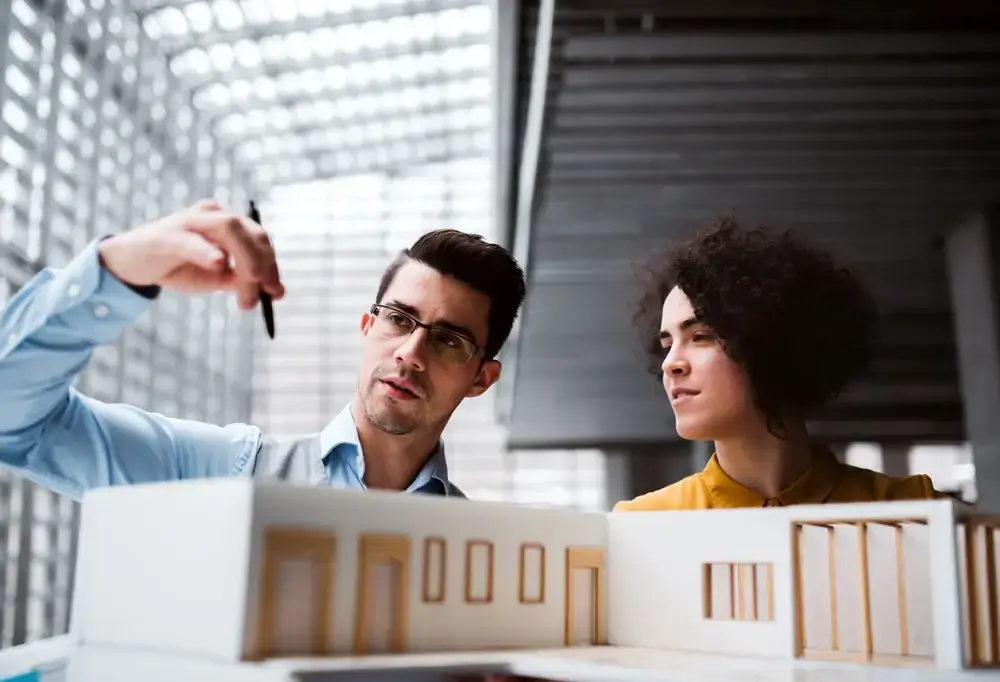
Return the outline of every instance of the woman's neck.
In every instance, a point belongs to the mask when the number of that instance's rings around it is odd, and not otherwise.
[[[732,438],[715,441],[716,455],[720,467],[731,479],[769,499],[776,497],[808,470],[812,463],[812,449],[803,422],[785,424],[785,438],[777,438],[762,425],[751,432]]]

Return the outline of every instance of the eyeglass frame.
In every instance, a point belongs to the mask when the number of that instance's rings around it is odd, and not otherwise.
[[[407,336],[411,335],[418,329],[425,329],[429,332],[436,331],[451,335],[459,338],[467,342],[472,345],[473,350],[469,357],[462,364],[466,364],[474,358],[477,357],[481,359],[485,358],[485,349],[477,344],[475,340],[463,334],[452,329],[447,328],[425,323],[419,320],[411,314],[401,310],[391,305],[375,303],[370,306],[369,312],[374,318],[378,319],[379,315],[379,309],[385,309],[403,316],[411,321],[414,325]]]

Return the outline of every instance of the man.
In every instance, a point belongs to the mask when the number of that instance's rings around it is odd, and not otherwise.
[[[112,340],[146,311],[163,287],[193,293],[234,290],[241,310],[253,310],[262,289],[278,300],[286,293],[269,239],[257,224],[208,200],[131,231],[93,243],[62,270],[44,270],[15,295],[0,315],[0,463],[47,487],[75,497],[97,486],[221,476],[276,476],[285,480],[344,488],[370,488],[461,496],[449,479],[440,436],[452,413],[465,398],[479,396],[499,380],[502,365],[494,358],[508,336],[525,294],[524,272],[504,249],[474,236],[451,230],[430,232],[398,256],[386,270],[369,310],[359,311],[364,350],[355,398],[321,433],[285,442],[271,440],[250,424],[218,426],[152,414],[130,406],[107,404],[80,394],[70,386],[97,346]]]
[[[655,368],[674,411],[678,434],[685,439],[714,441],[716,451],[703,471],[657,491],[616,504],[615,511],[680,510],[933,498],[937,496],[927,475],[896,478],[840,463],[829,450],[814,442],[806,430],[806,420],[829,403],[869,363],[876,311],[869,295],[851,274],[835,265],[829,256],[798,242],[790,235],[743,229],[735,220],[726,219],[654,260],[636,316],[644,340],[652,344]]]

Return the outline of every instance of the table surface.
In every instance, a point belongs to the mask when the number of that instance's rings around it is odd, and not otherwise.
[[[446,679],[459,674],[501,672],[568,682],[963,682],[1000,679],[1000,670],[944,671],[923,667],[864,666],[858,664],[776,660],[609,646],[509,651],[480,651],[351,657],[284,658],[255,663],[226,663],[162,653],[142,652],[90,644],[74,651],[69,638],[56,638],[0,652],[0,680],[35,668],[42,671],[38,679],[46,682],[46,669],[61,679],[63,663],[69,661],[66,682],[88,682],[141,679],[148,682],[182,679],[210,679],[214,682],[340,682],[346,680],[397,680],[415,682]]]

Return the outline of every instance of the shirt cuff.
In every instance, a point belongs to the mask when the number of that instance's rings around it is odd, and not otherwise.
[[[151,306],[153,299],[128,286],[102,266],[99,255],[100,239],[92,242],[64,268],[55,274],[50,290],[53,311],[64,325],[82,334],[95,343],[102,344],[113,339],[139,319]]]

